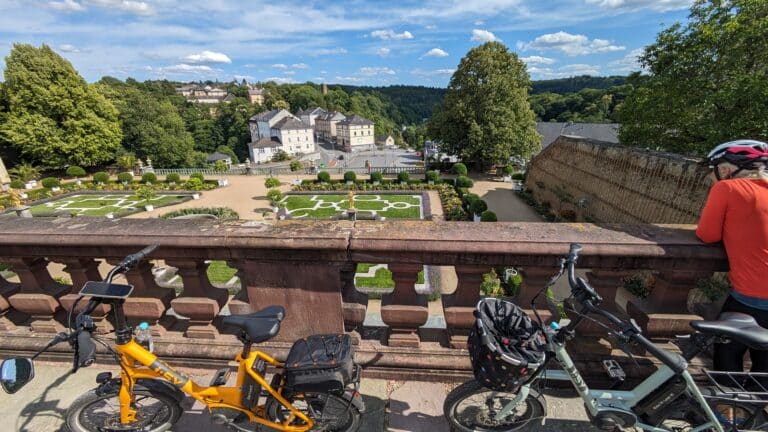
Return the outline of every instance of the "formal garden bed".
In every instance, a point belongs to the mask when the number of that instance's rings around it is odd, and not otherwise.
[[[383,217],[389,219],[423,219],[428,212],[425,207],[426,201],[422,195],[379,194],[363,193],[357,193],[353,194],[353,204],[358,217]],[[350,208],[350,199],[348,195],[328,193],[324,194],[288,194],[278,203],[285,207],[286,214],[293,218],[327,218],[342,214]]]
[[[64,215],[73,216],[107,216],[120,217],[135,213],[145,211],[146,206],[159,207],[177,204],[193,199],[193,194],[151,194],[147,195],[118,193],[71,193],[33,205],[29,209],[32,215],[36,217],[47,217]]]

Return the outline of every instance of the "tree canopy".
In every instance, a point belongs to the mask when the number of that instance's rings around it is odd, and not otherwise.
[[[4,72],[5,82],[2,88],[0,108],[3,112],[0,119],[0,141],[2,146],[14,147],[22,158],[43,167],[58,168],[66,165],[95,166],[113,160],[121,142],[122,134],[116,108],[81,77],[68,61],[61,57],[45,44],[39,48],[26,44],[15,44],[9,55],[5,60],[6,68]]]
[[[768,51],[765,44],[768,39],[768,3],[764,0],[699,0],[692,6],[689,20],[685,25],[678,23],[662,31],[654,43],[648,46],[639,59],[651,75],[627,98],[621,111],[620,141],[627,144],[661,149],[684,154],[704,154],[718,143],[739,138],[768,139]],[[637,74],[630,78],[631,83],[641,78]]]
[[[449,84],[445,99],[429,123],[429,132],[432,137],[443,141],[443,151],[460,156],[463,160],[478,162],[482,166],[507,161],[511,155],[527,158],[533,155],[540,147],[540,137],[535,129],[535,117],[527,99],[530,80],[524,63],[499,42],[489,42],[470,50],[461,61]]]

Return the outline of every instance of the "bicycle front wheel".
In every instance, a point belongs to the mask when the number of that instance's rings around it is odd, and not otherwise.
[[[497,432],[518,430],[526,426],[531,420],[542,417],[544,413],[544,407],[539,393],[531,388],[528,397],[519,403],[503,418],[497,419],[497,413],[515,398],[515,393],[496,392],[484,387],[473,379],[461,385],[448,394],[444,404],[444,414],[448,420],[453,431],[464,432]]]
[[[182,413],[182,409],[174,398],[162,393],[144,389],[134,389],[134,393],[136,402],[135,407],[137,413],[135,422],[128,424],[120,424],[120,405],[118,395],[118,390],[107,392],[98,392],[94,389],[79,397],[69,408],[66,415],[66,424],[70,432],[116,432],[129,431],[160,432],[169,430],[178,420]]]

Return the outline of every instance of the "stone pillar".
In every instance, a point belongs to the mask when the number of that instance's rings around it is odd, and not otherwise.
[[[423,269],[423,264],[389,264],[389,269],[392,273],[395,284],[395,288],[393,292],[383,296],[381,311],[382,320],[390,327],[388,342],[389,346],[404,347],[413,347],[418,348],[420,344],[418,329],[428,321],[427,296],[416,294],[414,286],[418,278],[418,272]]]
[[[355,285],[356,263],[345,263],[340,268],[340,272],[342,295],[344,324],[346,332],[359,331],[362,327],[366,313],[368,302],[368,296],[356,289]]]
[[[242,292],[230,302],[230,309],[233,314],[248,313],[259,310],[271,305],[280,305],[286,308],[286,316],[282,324],[280,333],[274,338],[278,341],[292,341],[314,334],[331,333],[344,333],[344,325],[342,307],[341,284],[338,264],[331,262],[282,261],[278,262],[263,262],[243,260],[237,264],[241,271]]]
[[[455,266],[458,281],[456,289],[452,294],[443,294],[441,298],[443,306],[450,347],[460,349],[466,349],[468,336],[474,325],[475,319],[473,313],[480,298],[480,285],[482,281],[482,275],[488,271],[488,267],[468,266]]]
[[[187,337],[194,338],[215,339],[219,334],[218,330],[212,324],[214,319],[227,302],[228,298],[228,293],[226,289],[217,288],[212,285],[207,275],[208,264],[201,260],[197,261],[187,260],[171,260],[165,262],[169,265],[178,268],[177,274],[182,278],[184,287],[183,291],[180,296],[172,300],[171,304],[175,312],[180,315],[189,318],[189,325],[185,333]]]
[[[689,321],[701,318],[688,312],[686,303],[689,291],[694,288],[696,283],[699,279],[708,277],[712,275],[712,271],[700,271],[666,270],[655,275],[655,285],[647,299],[631,298],[627,307],[629,315],[637,321],[649,337],[672,337],[676,335],[690,333]]]
[[[20,284],[12,283],[0,276],[0,331],[10,331],[16,328],[15,324],[7,318],[6,314],[11,310],[11,305],[8,301],[9,297],[19,292],[20,288]]]
[[[174,290],[160,287],[156,284],[152,271],[153,265],[147,261],[142,261],[131,270],[125,273],[125,277],[129,284],[134,285],[134,290],[131,296],[125,301],[124,308],[125,315],[128,322],[135,325],[145,320],[150,325],[153,336],[159,337],[165,334],[165,329],[159,325],[159,320],[164,316],[166,311],[170,306],[170,302],[175,296]],[[117,264],[120,259],[110,260],[109,264]]]
[[[92,259],[68,259],[60,261],[65,264],[64,270],[69,274],[72,281],[71,292],[59,298],[59,302],[65,311],[69,311],[73,306],[79,296],[79,292],[86,282],[91,281],[101,281],[102,277],[98,269],[99,261]],[[111,305],[101,303],[91,314],[96,326],[96,332],[100,334],[105,334],[110,332],[115,329],[112,324],[106,319],[111,308]],[[75,313],[83,310],[88,305],[88,298],[80,300],[75,310]]]
[[[8,261],[19,278],[21,285],[19,292],[10,296],[8,301],[16,309],[31,316],[30,328],[33,332],[46,333],[57,333],[65,328],[55,320],[54,315],[60,308],[58,299],[71,289],[69,287],[52,280],[47,268],[48,262],[45,258],[9,258]]]

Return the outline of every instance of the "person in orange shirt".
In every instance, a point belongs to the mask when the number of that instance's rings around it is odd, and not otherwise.
[[[728,276],[733,289],[720,312],[741,312],[753,316],[761,327],[768,327],[768,171],[768,144],[752,140],[736,140],[719,145],[710,152],[707,159],[712,170],[712,178],[715,182],[710,191],[695,233],[705,243],[723,242],[728,258],[730,270]],[[715,344],[713,364],[715,371],[743,371],[743,356],[748,348],[735,341],[725,344]],[[768,372],[768,352],[751,350],[752,372]]]

